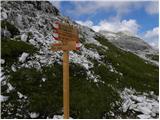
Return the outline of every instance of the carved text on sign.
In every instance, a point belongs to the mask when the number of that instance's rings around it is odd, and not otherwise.
[[[56,44],[52,44],[51,49],[53,50],[51,51],[67,50],[79,50],[79,45],[76,44],[79,44],[78,30],[77,29],[75,26],[65,23],[63,23],[55,22],[53,25],[55,29],[54,28],[53,36],[55,40],[57,40],[61,41],[60,43]]]
[[[51,49],[53,51],[67,50],[77,50],[78,46],[77,48],[77,44],[76,41],[68,41],[67,44],[57,43],[59,44],[52,44]]]
[[[58,30],[59,38],[61,41],[77,41],[78,42],[79,41],[78,36],[78,31],[77,30],[74,26],[66,24],[60,24],[60,28],[59,26],[60,29]]]

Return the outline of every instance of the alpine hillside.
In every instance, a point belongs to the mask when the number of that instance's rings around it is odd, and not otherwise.
[[[116,41],[111,41],[109,36],[94,31],[88,27],[82,26],[71,20],[68,17],[62,16],[58,9],[49,2],[47,1],[1,1],[1,75],[1,94],[0,98],[1,102],[1,118],[6,118],[10,119],[17,118],[26,119],[33,118],[63,118],[63,106],[62,59],[63,51],[53,52],[49,50],[52,43],[58,42],[52,37],[53,29],[53,21],[67,21],[71,24],[75,25],[79,30],[79,35],[81,46],[79,51],[69,51],[70,61],[70,118],[92,119],[111,118],[159,118],[159,68],[151,61],[142,58],[132,52],[137,50],[144,52],[144,48],[140,46],[138,42],[133,43],[139,48],[135,48],[132,44],[130,39],[135,39],[143,44],[137,37],[133,37],[120,33],[116,33],[116,39],[120,41],[119,43],[120,47],[116,45]],[[123,43],[123,39],[127,41],[127,45]],[[144,44],[144,47],[150,48],[150,46]],[[127,47],[127,49],[122,49],[121,46]]]
[[[108,40],[118,47],[127,51],[129,51],[141,57],[142,58],[151,62],[154,64],[159,65],[159,55],[158,50],[154,49],[148,44],[143,40],[137,37],[138,36],[133,36],[133,35],[126,31],[127,32],[118,32],[116,33],[108,31],[100,31],[100,33],[104,35],[104,36],[109,39]]]

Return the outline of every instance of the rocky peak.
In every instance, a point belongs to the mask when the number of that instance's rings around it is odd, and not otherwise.
[[[55,15],[59,15],[59,11],[56,7],[52,6],[52,4],[48,1],[4,1],[6,2],[2,1],[2,7],[6,8],[8,9],[9,7],[15,9],[13,10],[18,10],[22,9],[24,10],[28,8],[28,9],[33,10],[33,9],[40,10],[47,13],[53,13]]]
[[[146,60],[152,61],[154,63],[158,65],[158,62],[153,60],[152,59],[147,57],[148,55],[148,54],[152,56],[157,56],[159,52],[154,49],[147,43],[142,39],[137,36],[132,35],[127,32],[116,32],[118,33],[107,31],[101,31],[99,32],[103,35],[111,42],[116,46],[126,51],[129,51],[137,55]]]

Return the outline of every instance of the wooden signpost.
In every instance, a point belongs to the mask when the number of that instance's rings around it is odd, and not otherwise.
[[[78,35],[78,30],[72,25],[70,25],[67,23],[54,22],[53,24],[54,30],[53,35],[54,39],[59,41],[59,43],[53,44],[51,46],[51,50],[54,52],[62,50],[63,52],[63,105],[64,115],[64,119],[69,119],[69,51],[74,50],[79,50],[80,48],[79,40]]]

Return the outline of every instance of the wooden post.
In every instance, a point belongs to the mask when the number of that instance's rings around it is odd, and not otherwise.
[[[64,115],[64,119],[69,119],[69,51],[63,51],[63,105]]]
[[[78,38],[78,30],[74,26],[67,23],[63,23],[55,22],[54,25],[54,29],[55,29],[53,36],[55,40],[59,40],[60,42],[57,44],[53,44],[51,49],[53,52],[61,50],[63,50],[63,107],[64,115],[64,119],[69,119],[69,51],[72,50],[77,50],[76,43],[78,43],[79,39]]]

